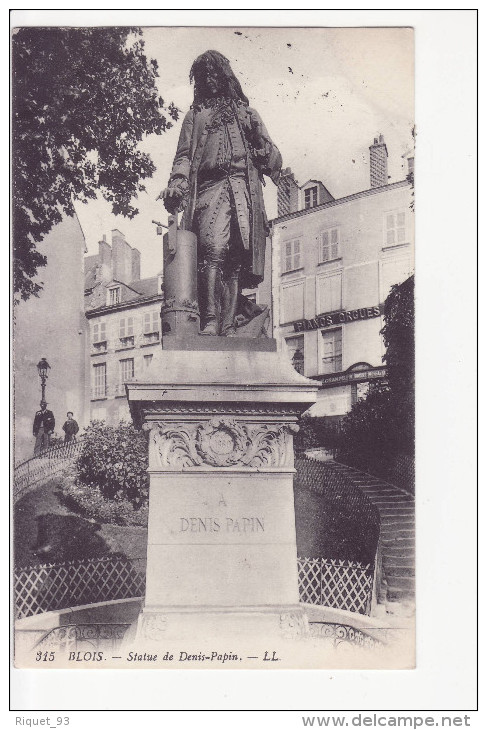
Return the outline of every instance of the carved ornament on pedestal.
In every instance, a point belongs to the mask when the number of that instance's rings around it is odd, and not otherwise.
[[[154,466],[162,468],[182,469],[206,465],[219,468],[240,466],[249,468],[284,467],[292,468],[294,459],[291,433],[298,431],[298,426],[292,423],[267,424],[259,423],[238,422],[233,419],[225,417],[216,417],[204,422],[180,422],[170,423],[152,422],[147,425],[151,432],[152,447],[155,458]]]
[[[167,626],[167,617],[163,614],[143,615],[141,616],[142,626],[142,630],[141,637],[146,640],[157,641],[161,641],[165,638]]]

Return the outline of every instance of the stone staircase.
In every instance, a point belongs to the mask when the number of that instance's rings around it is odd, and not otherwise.
[[[337,462],[328,462],[328,467],[346,477],[350,483],[368,497],[378,510],[380,517],[379,560],[381,561],[380,578],[378,589],[378,603],[387,603],[390,609],[394,611],[394,604],[408,605],[413,603],[415,592],[415,510],[414,497],[404,490],[370,475],[361,472]]]

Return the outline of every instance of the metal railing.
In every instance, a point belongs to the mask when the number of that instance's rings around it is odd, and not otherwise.
[[[340,504],[340,508],[350,516],[359,520],[378,527],[380,519],[377,509],[363,493],[353,485],[349,476],[336,468],[334,463],[330,463],[307,457],[300,456],[295,460],[296,474],[295,479],[297,485],[312,492],[322,495],[328,500]]]
[[[39,454],[15,466],[14,470],[13,491],[13,501],[16,502],[32,488],[40,485],[49,478],[61,472],[68,466],[79,456],[82,446],[82,437],[67,443],[51,447],[43,451]]]

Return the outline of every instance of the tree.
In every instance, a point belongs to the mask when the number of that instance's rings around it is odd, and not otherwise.
[[[73,216],[75,200],[86,203],[100,192],[111,205],[114,214],[131,218],[139,212],[130,201],[146,188],[140,181],[151,176],[156,168],[149,155],[137,149],[138,143],[148,134],[160,134],[172,126],[171,120],[177,119],[179,110],[171,103],[166,106],[157,89],[158,66],[156,61],[145,56],[141,30],[137,28],[21,28],[13,35],[12,50],[13,80],[13,176],[14,291],[24,300],[39,293],[43,286],[32,279],[48,260],[35,247],[64,215]]]
[[[340,437],[340,450],[342,458],[374,473],[386,473],[389,460],[398,454],[414,454],[414,275],[399,285],[394,285],[385,302],[384,311],[385,324],[381,331],[386,348],[384,359],[387,366],[387,384],[371,389],[366,398],[355,404],[350,412],[342,421],[342,431]]]
[[[413,452],[414,448],[414,410],[415,364],[414,318],[414,275],[401,284],[393,286],[385,302],[384,311],[384,326],[381,331],[386,349],[385,360],[387,366],[389,387],[391,391],[397,429],[400,435],[404,451]]]

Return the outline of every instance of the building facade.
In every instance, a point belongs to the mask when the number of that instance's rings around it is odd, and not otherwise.
[[[111,425],[131,420],[125,392],[125,383],[141,377],[151,361],[156,348],[161,346],[160,337],[160,312],[162,300],[162,275],[144,279],[140,279],[140,252],[128,243],[121,231],[113,230],[111,246],[105,239],[99,242],[99,253],[85,259],[85,311],[88,324],[87,335],[87,349],[89,360],[89,377],[87,381],[91,420],[102,420]]]
[[[72,411],[81,428],[89,417],[89,405],[85,397],[86,359],[85,348],[86,324],[83,301],[83,259],[86,247],[85,240],[77,216],[66,217],[49,232],[38,246],[39,251],[47,256],[47,265],[39,269],[38,278],[44,284],[40,294],[16,305],[13,312],[14,362],[14,440],[16,461],[23,461],[33,456],[35,439],[32,432],[34,416],[39,407],[41,396],[41,388],[36,366],[42,357],[46,358],[50,366],[49,375],[46,386],[46,401],[56,420],[55,435],[63,438],[62,426],[66,419],[66,411]]]
[[[320,382],[317,403],[310,412],[314,415],[340,417],[347,413],[355,402],[366,394],[371,383],[387,378],[383,361],[384,345],[380,331],[383,325],[383,305],[392,285],[403,282],[413,272],[413,214],[411,208],[411,185],[405,180],[388,184],[386,145],[381,135],[370,148],[371,189],[335,200],[318,181],[309,181],[300,189],[288,167],[284,177],[285,190],[278,207],[279,217],[272,222],[272,275],[273,335],[301,373]],[[293,201],[299,208],[286,207],[286,201]],[[323,187],[327,194],[324,202],[319,202],[323,197]]]

